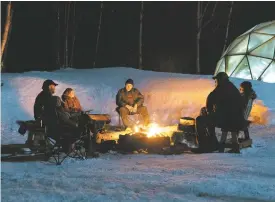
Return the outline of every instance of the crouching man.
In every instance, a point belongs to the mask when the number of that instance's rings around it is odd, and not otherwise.
[[[134,123],[133,123],[128,119],[128,115],[136,114],[140,114],[142,116],[144,124],[146,127],[149,123],[149,117],[147,109],[144,105],[143,107],[144,100],[144,96],[140,93],[138,89],[134,88],[134,83],[132,79],[128,79],[125,84],[125,87],[119,90],[116,97],[116,103],[118,107],[119,113],[122,119],[122,121],[125,127],[127,127],[132,128]]]

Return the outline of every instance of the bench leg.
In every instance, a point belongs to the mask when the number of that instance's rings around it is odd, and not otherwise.
[[[247,128],[244,130],[244,135],[246,140],[250,139],[249,132]]]
[[[222,134],[220,141],[219,148],[219,152],[223,153],[225,148],[225,144],[227,137],[228,132],[227,131],[223,131]]]
[[[227,131],[223,131],[222,134],[220,141],[220,143],[225,143],[227,138],[228,132]]]
[[[238,136],[239,132],[231,132],[232,140],[232,152],[235,153],[240,153],[240,149],[238,140]]]

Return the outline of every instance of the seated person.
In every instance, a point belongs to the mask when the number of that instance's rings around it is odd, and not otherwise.
[[[78,99],[75,95],[75,93],[73,89],[71,88],[67,88],[63,93],[62,97],[64,109],[69,112],[71,113],[72,112],[81,112],[82,110],[82,108]]]
[[[62,103],[60,97],[56,96],[52,96],[49,103],[46,107],[45,116],[45,122],[47,126],[48,136],[49,136],[57,141],[59,140],[60,135],[62,135],[63,139],[61,143],[63,148],[65,152],[68,152],[74,141],[74,139],[80,137],[81,131],[78,122],[72,120],[69,113],[65,111],[61,103]]]
[[[202,152],[209,152],[214,151],[218,149],[218,142],[215,133],[215,127],[219,127],[225,130],[234,131],[239,131],[243,127],[244,123],[243,110],[242,99],[240,94],[237,88],[229,80],[228,76],[225,72],[221,72],[212,78],[215,80],[216,88],[208,95],[206,103],[206,111],[203,115],[196,118],[196,128],[198,136],[199,148]]]
[[[250,99],[254,100],[258,97],[257,96],[254,90],[253,90],[251,82],[247,81],[245,81],[240,84],[240,92],[242,97],[243,105],[244,110],[246,110],[248,102]]]
[[[78,123],[75,121],[71,119],[71,115],[63,108],[61,99],[57,96],[52,96],[48,105],[46,105],[45,117],[45,121],[49,129],[55,129],[57,125],[62,125],[67,126],[73,130],[78,128]]]
[[[43,116],[42,118],[43,111],[44,113],[45,105],[47,105],[49,101],[49,100],[55,92],[55,87],[59,84],[57,84],[51,80],[45,80],[43,83],[42,87],[42,91],[38,94],[35,100],[34,107],[34,116],[35,120],[39,121],[42,120]]]
[[[116,103],[119,109],[119,112],[122,119],[122,121],[125,127],[129,127],[132,128],[134,124],[129,121],[128,116],[130,114],[141,114],[142,118],[143,118],[144,124],[146,127],[149,123],[149,117],[147,109],[144,105],[143,107],[144,100],[144,96],[140,93],[138,89],[134,88],[134,83],[132,79],[128,79],[125,84],[125,87],[119,90],[116,96]]]

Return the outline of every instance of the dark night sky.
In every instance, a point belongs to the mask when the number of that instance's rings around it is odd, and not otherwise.
[[[196,43],[196,2],[144,2],[144,24],[143,41],[144,67],[151,70],[190,73],[195,73]],[[56,61],[57,49],[59,45],[63,62],[64,38],[63,34],[64,26],[64,14],[61,9],[61,34],[57,36],[57,25],[56,8],[64,9],[65,2],[12,2],[14,10],[12,29],[5,60],[5,65],[8,71],[45,70],[52,70],[57,68]],[[102,21],[102,27],[99,45],[99,52],[97,58],[97,67],[103,67],[126,66],[137,67],[138,59],[139,17],[140,2],[104,2],[104,7]],[[75,2],[76,8],[76,26],[73,26],[73,19],[70,20],[70,36],[74,33],[76,38],[73,61],[73,68],[92,68],[95,55],[95,48],[100,7],[100,2]],[[201,43],[201,63],[202,73],[212,74],[222,51],[229,8],[229,2],[219,2],[217,8],[214,21],[203,31]],[[255,25],[267,21],[275,19],[275,2],[234,2],[231,26],[229,32],[229,42]],[[1,2],[1,24],[3,32],[7,2]],[[174,69],[167,69],[169,56],[174,64]],[[211,1],[210,8],[215,4]]]

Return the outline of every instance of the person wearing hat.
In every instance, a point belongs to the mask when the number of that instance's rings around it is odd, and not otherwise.
[[[44,112],[45,107],[49,102],[49,100],[55,92],[55,87],[59,84],[57,84],[53,81],[48,79],[44,81],[42,86],[42,90],[37,96],[35,100],[34,107],[34,117],[36,121],[38,121],[42,120],[43,110]]]
[[[218,127],[224,130],[233,131],[238,131],[244,126],[243,107],[241,95],[238,89],[234,85],[233,83],[229,81],[228,75],[224,72],[220,72],[212,78],[215,80],[215,88],[208,96],[206,102],[206,114],[200,116],[196,118],[196,128],[198,136],[199,147],[202,151],[208,152],[217,150],[219,145],[215,133],[215,127]]]
[[[133,128],[133,123],[129,121],[128,116],[128,115],[133,114],[139,114],[142,116],[143,120],[145,126],[149,124],[149,117],[147,109],[144,105],[143,107],[144,99],[144,97],[140,92],[138,89],[134,88],[134,83],[132,79],[128,79],[125,83],[125,87],[119,90],[116,96],[116,105],[117,103],[119,113],[122,119],[122,121],[125,127]]]

